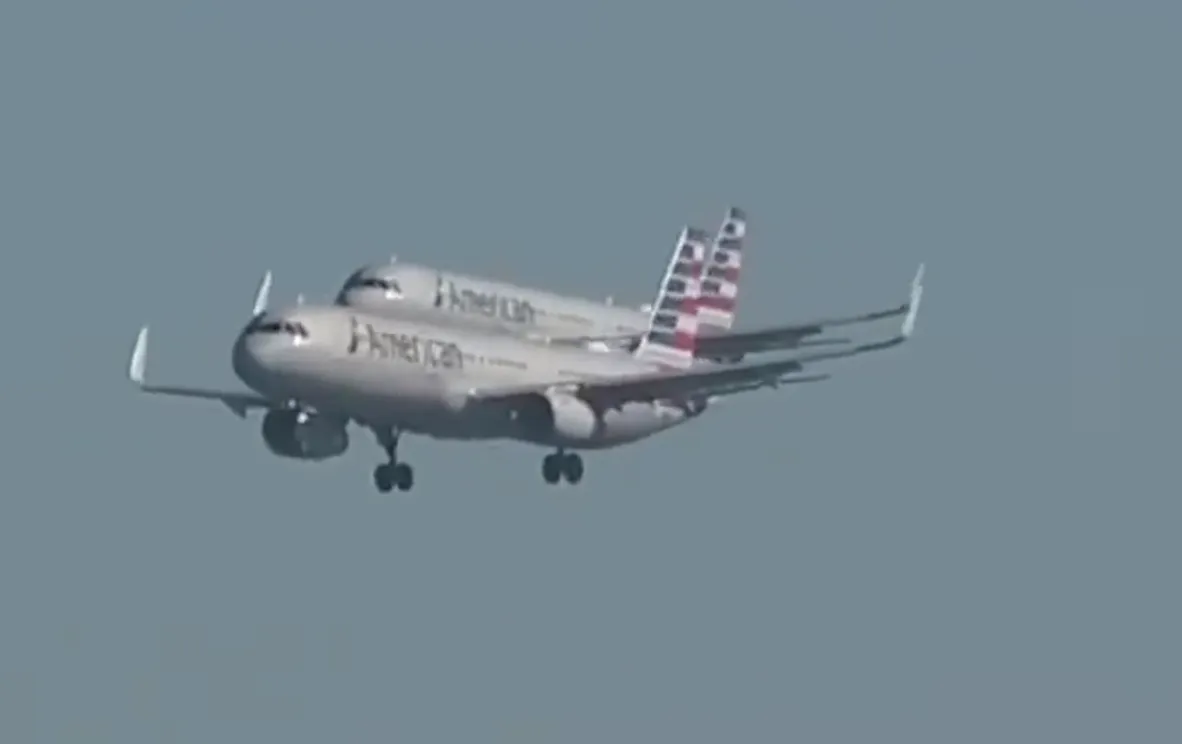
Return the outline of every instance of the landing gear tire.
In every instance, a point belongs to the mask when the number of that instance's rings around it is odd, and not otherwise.
[[[373,477],[375,486],[380,493],[388,493],[396,488],[400,491],[406,492],[412,489],[414,484],[414,472],[412,467],[405,463],[384,463],[374,468]]]
[[[410,490],[414,484],[414,472],[411,466],[405,463],[399,463],[393,466],[393,481],[395,486],[401,491],[405,492]]]
[[[548,484],[552,485],[556,484],[562,479],[563,473],[563,463],[560,455],[556,454],[551,454],[544,457],[542,464],[542,473],[544,481]]]
[[[553,485],[564,479],[571,484],[577,484],[582,480],[584,473],[584,466],[581,458],[578,454],[557,452],[545,456],[542,463],[542,474],[544,481],[548,484]]]
[[[569,484],[578,484],[582,479],[584,474],[584,465],[580,456],[576,454],[571,453],[565,455],[562,460],[563,475]]]
[[[396,430],[375,431],[389,461],[379,465],[374,469],[373,478],[375,486],[380,493],[388,493],[395,489],[405,492],[411,490],[414,484],[414,472],[411,465],[397,461],[397,447],[399,439],[399,434]]]
[[[376,467],[373,472],[373,478],[375,486],[380,493],[388,493],[393,489],[394,483],[394,478],[393,469],[387,464],[381,464]]]

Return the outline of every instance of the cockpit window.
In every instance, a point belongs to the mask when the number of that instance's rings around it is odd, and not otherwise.
[[[346,306],[350,304],[349,292],[360,289],[375,289],[381,292],[391,299],[401,299],[403,295],[402,288],[396,279],[381,277],[359,271],[348,277],[334,301],[337,306]]]
[[[309,335],[307,329],[302,323],[282,320],[259,318],[247,328],[247,334],[260,334],[287,335],[301,339],[307,339]]]
[[[385,292],[401,295],[402,291],[400,285],[396,280],[370,276],[371,277],[360,277],[349,283],[351,288],[369,288],[378,289]]]

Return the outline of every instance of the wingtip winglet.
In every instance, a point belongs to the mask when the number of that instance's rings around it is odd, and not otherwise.
[[[268,269],[263,276],[257,291],[255,298],[252,315],[257,316],[266,310],[269,300],[269,296],[273,280],[272,272]]]
[[[925,264],[921,263],[918,268],[912,283],[910,299],[908,305],[908,311],[902,326],[902,335],[907,338],[913,334],[923,290],[923,281],[925,270]]]
[[[129,378],[135,385],[143,387],[145,378],[147,345],[148,341],[148,326],[144,325],[139,331],[130,359],[128,371]]]

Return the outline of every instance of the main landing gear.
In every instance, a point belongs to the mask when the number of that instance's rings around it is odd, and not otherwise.
[[[397,460],[397,448],[399,437],[399,433],[395,431],[378,432],[378,438],[388,457],[388,462],[378,465],[373,472],[373,478],[375,486],[380,493],[388,493],[395,488],[401,491],[409,491],[414,485],[414,472],[410,465]]]
[[[563,478],[572,485],[581,482],[584,472],[584,466],[581,457],[574,453],[567,453],[560,450],[546,456],[542,463],[542,472],[543,478],[547,484],[556,484]]]

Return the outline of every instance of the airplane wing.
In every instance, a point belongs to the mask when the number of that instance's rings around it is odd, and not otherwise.
[[[901,334],[890,339],[835,351],[822,352],[769,362],[723,366],[696,367],[685,370],[659,371],[604,379],[566,380],[543,383],[471,389],[467,391],[468,400],[480,402],[508,402],[513,399],[543,393],[552,390],[565,392],[608,407],[616,406],[633,401],[652,401],[700,396],[707,397],[721,396],[763,387],[774,387],[795,381],[787,375],[803,371],[806,364],[848,357],[897,346],[909,337]]]
[[[777,388],[782,385],[816,382],[831,379],[833,375],[829,373],[819,373],[811,375],[784,376],[770,382],[763,380],[750,381],[722,387],[712,392],[712,397],[721,397],[743,392],[747,392],[769,387]]]
[[[747,331],[732,331],[720,334],[699,336],[695,353],[700,357],[718,357],[795,348],[801,346],[847,343],[847,339],[809,339],[830,329],[905,315],[910,309],[910,302],[893,308],[851,316],[820,319],[802,323],[769,327]]]
[[[638,343],[643,335],[642,333],[631,333],[604,335],[558,336],[547,335],[541,332],[531,331],[524,334],[526,338],[532,341],[557,346],[583,346],[595,343],[624,347]]]
[[[708,397],[727,395],[764,386],[776,386],[792,380],[786,376],[804,370],[805,365],[887,349],[904,343],[913,333],[921,296],[922,265],[913,284],[907,313],[899,334],[888,339],[833,351],[822,351],[774,361],[723,366],[693,367],[687,370],[664,370],[604,379],[568,380],[531,384],[469,389],[466,394],[471,401],[508,402],[516,398],[553,391],[565,392],[604,406],[610,407],[633,401],[649,401],[703,396]]]
[[[724,358],[746,354],[790,349],[805,346],[823,346],[844,344],[849,342],[844,338],[816,339],[811,338],[833,329],[907,315],[911,307],[911,301],[891,308],[849,316],[838,316],[779,326],[773,326],[745,331],[729,331],[698,337],[695,355],[701,358]],[[556,345],[583,345],[596,342],[614,346],[625,347],[638,341],[642,334],[622,334],[599,336],[556,337],[537,336],[533,339]],[[922,266],[912,284],[917,287],[922,281]]]
[[[240,417],[245,417],[247,410],[254,408],[275,408],[275,404],[263,397],[251,392],[221,391],[189,387],[150,385],[145,379],[148,327],[144,326],[139,333],[131,356],[128,373],[129,379],[143,392],[179,397],[219,401]]]

